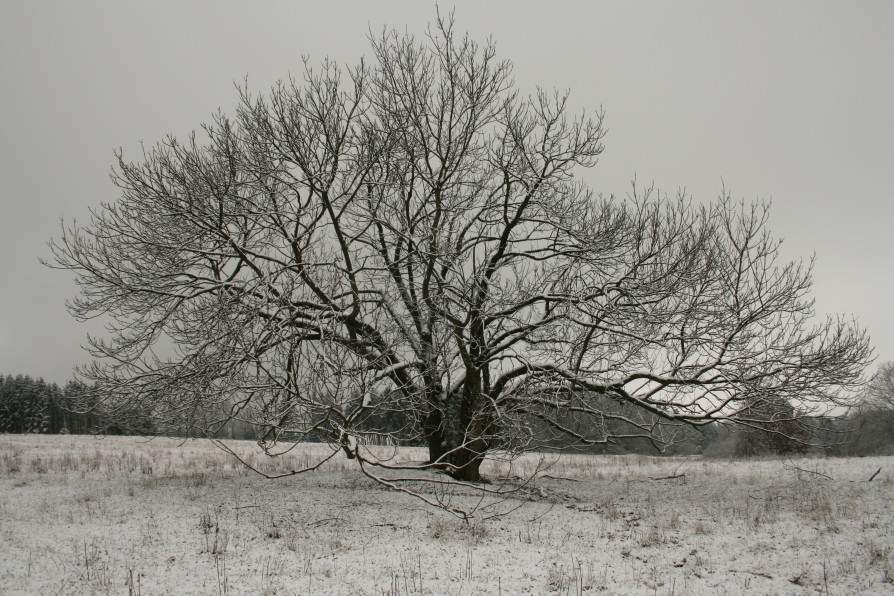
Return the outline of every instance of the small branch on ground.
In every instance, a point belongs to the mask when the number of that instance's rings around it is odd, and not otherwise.
[[[565,507],[572,510],[580,512],[598,512],[601,510],[599,507],[592,505],[581,505],[574,503],[569,503],[565,505]]]
[[[809,470],[798,467],[792,462],[790,461],[783,465],[785,469],[795,470],[810,475],[814,477],[821,477],[830,480],[834,480],[831,476],[821,473],[815,470]]]
[[[871,482],[881,471],[881,467],[873,473],[868,480],[868,482]]]
[[[683,478],[687,477],[685,473],[681,474],[675,474],[667,476],[659,477],[650,477],[650,480],[656,481],[663,480],[682,478]]]
[[[656,481],[680,478],[685,478],[686,474],[685,473],[678,473],[680,469],[683,465],[681,462],[674,470],[672,474],[666,476],[660,477],[650,477],[650,480]]]
[[[343,519],[335,517],[326,518],[311,522],[306,525],[315,527],[329,522],[339,522]]]

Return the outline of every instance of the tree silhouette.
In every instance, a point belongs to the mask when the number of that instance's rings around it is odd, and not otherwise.
[[[429,468],[446,471],[458,482],[478,481],[486,456],[517,454],[544,444],[543,429],[574,444],[603,444],[635,438],[666,446],[680,426],[732,420],[758,396],[797,403],[799,417],[846,404],[870,355],[865,333],[849,320],[813,320],[810,263],[783,261],[767,228],[768,206],[734,202],[726,192],[709,206],[635,186],[627,197],[595,195],[575,174],[594,165],[603,150],[603,114],[570,114],[567,95],[542,90],[526,97],[514,88],[510,62],[496,58],[495,48],[456,34],[452,20],[440,18],[423,39],[391,31],[371,39],[372,60],[344,69],[329,60],[257,97],[244,88],[234,117],[220,114],[184,142],[169,137],[132,162],[119,155],[113,177],[121,198],[96,209],[89,225],[67,227],[52,245],[56,266],[76,272],[82,293],[70,306],[75,317],[107,316],[112,336],[91,340],[96,362],[81,372],[112,402],[126,402],[152,412],[160,427],[176,423],[210,434],[233,418],[257,426],[264,446],[274,452],[277,441],[320,437],[357,460],[363,471],[395,487],[403,476],[385,477],[394,465],[365,444],[386,440],[427,445]],[[175,347],[166,355],[153,350],[166,342]]]

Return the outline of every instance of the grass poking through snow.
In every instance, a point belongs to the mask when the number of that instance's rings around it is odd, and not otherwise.
[[[0,593],[197,594],[551,594],[878,593],[894,593],[894,458],[723,460],[629,456],[549,455],[487,465],[486,474],[523,477],[547,465],[524,493],[525,505],[507,516],[468,524],[373,483],[339,456],[315,473],[277,480],[263,480],[208,442],[155,439],[0,435]],[[251,443],[234,444],[251,463],[273,472],[304,466],[326,447],[303,444],[279,460],[266,460]],[[407,460],[424,459],[420,450],[402,450],[396,457]]]

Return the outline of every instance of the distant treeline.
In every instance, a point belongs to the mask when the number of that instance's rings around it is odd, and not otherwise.
[[[106,411],[84,384],[73,380],[60,387],[55,383],[47,383],[44,379],[21,375],[0,377],[0,432],[7,433],[86,434],[128,434],[151,433],[153,429],[146,416],[131,416],[128,424],[120,424],[121,417]]]
[[[846,415],[838,418],[805,416],[784,400],[771,398],[754,402],[731,420],[698,426],[674,425],[664,432],[675,436],[666,442],[662,451],[647,438],[641,437],[605,444],[596,444],[575,451],[592,454],[659,454],[676,456],[701,455],[708,457],[741,457],[808,454],[842,456],[894,455],[894,408],[885,407],[878,402],[868,403]],[[616,420],[625,416],[631,419],[639,412],[629,406],[605,404],[607,408],[613,407],[616,418],[608,432],[575,426],[572,417],[565,423],[580,435],[597,440],[600,434],[637,434],[637,428]],[[546,439],[543,446],[549,449],[563,450],[567,447],[560,441]]]
[[[718,423],[697,427],[681,426],[672,431],[677,435],[664,452],[669,455],[700,455],[720,457],[739,457],[812,453],[842,456],[894,455],[894,409],[876,400],[845,419],[799,418],[790,405],[751,407],[742,413],[754,420],[780,420],[748,426]],[[104,403],[92,389],[78,381],[70,381],[62,387],[26,375],[0,377],[0,433],[18,433],[139,435],[202,436],[195,426],[190,429],[162,428],[151,414]],[[420,445],[414,422],[401,412],[372,412],[360,427],[372,435],[389,436],[404,445]],[[632,438],[624,441],[605,444],[595,444],[575,451],[596,454],[621,453],[658,454],[657,446],[645,438]],[[217,428],[214,436],[227,439],[258,440],[260,430],[254,426],[235,419]],[[536,441],[545,450],[563,450],[568,446],[535,423],[531,427]],[[624,434],[624,428],[598,429],[576,428],[576,432],[597,440],[600,434]],[[303,440],[327,440],[322,436],[304,436]],[[622,409],[614,414],[635,415]],[[568,416],[567,424],[573,427],[575,421]]]

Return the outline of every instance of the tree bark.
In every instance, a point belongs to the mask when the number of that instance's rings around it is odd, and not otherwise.
[[[490,446],[486,438],[489,425],[484,416],[482,405],[482,381],[480,373],[476,370],[467,370],[467,379],[461,397],[459,418],[462,440],[462,444],[453,455],[452,460],[454,470],[451,475],[458,479],[466,481],[477,482],[481,480],[480,467],[484,457]]]
[[[456,452],[453,458],[455,469],[450,475],[459,480],[474,482],[481,482],[480,469],[487,446],[485,441],[481,439],[475,439],[468,445],[461,448]]]
[[[442,412],[438,408],[433,408],[424,418],[422,422],[423,431],[427,444],[429,452],[429,464],[446,463],[443,458],[447,451],[445,437],[446,429],[444,423]]]

